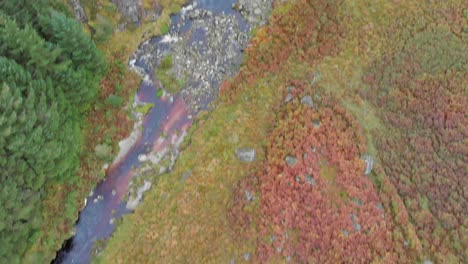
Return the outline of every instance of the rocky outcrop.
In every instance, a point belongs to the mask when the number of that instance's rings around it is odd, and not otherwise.
[[[141,0],[112,0],[112,1],[117,7],[120,13],[124,16],[131,22],[136,24],[139,23],[144,14],[144,11]]]
[[[78,0],[69,0],[69,4],[72,9],[76,20],[80,21],[82,23],[86,23],[88,20],[88,18],[84,9],[81,5],[80,1]]]

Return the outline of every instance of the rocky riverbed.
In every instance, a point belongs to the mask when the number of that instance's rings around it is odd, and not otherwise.
[[[164,89],[166,95],[168,92],[156,73],[169,55],[172,61],[171,66],[166,73],[171,75],[182,84],[180,88],[180,93],[190,114],[190,119],[203,109],[217,96],[219,87],[223,80],[234,75],[238,70],[243,58],[243,51],[249,41],[249,31],[253,28],[264,24],[271,10],[272,0],[239,1],[220,1],[221,3],[214,4],[209,1],[195,1],[181,9],[181,13],[172,18],[173,24],[168,34],[144,42],[132,56],[129,63],[131,67],[139,73],[146,82],[154,83],[160,89]],[[129,190],[127,208],[135,208],[142,197],[142,191],[149,189],[141,187],[155,182],[155,176],[171,170],[178,155],[178,147],[186,133],[182,133],[181,137],[175,139],[176,145],[167,146],[163,149],[153,150],[138,157],[142,165],[137,168]]]
[[[181,94],[190,111],[195,113],[202,109],[217,95],[221,81],[235,74],[242,61],[243,51],[247,44],[249,31],[254,28],[265,23],[271,9],[272,0],[265,0],[247,1],[241,0],[237,1],[220,1],[219,7],[214,9],[208,8],[211,1],[195,1],[183,8],[180,14],[173,19],[174,23],[168,34],[164,36],[144,42],[130,60],[130,64],[146,79],[151,79],[157,81],[156,70],[167,56],[172,56],[172,66],[167,72],[181,83]]]

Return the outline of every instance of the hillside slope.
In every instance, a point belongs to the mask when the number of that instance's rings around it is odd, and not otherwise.
[[[187,145],[171,173],[163,175],[133,214],[125,217],[97,262],[105,263],[216,263],[232,261],[322,263],[414,263],[426,260],[438,263],[462,263],[467,261],[467,212],[464,188],[467,184],[467,127],[466,112],[468,11],[461,1],[425,3],[413,1],[333,1],[298,0],[285,3],[278,1],[268,25],[257,30],[246,52],[244,63],[237,77],[223,83],[215,109],[200,116],[192,129]],[[256,159],[249,159],[254,151]]]

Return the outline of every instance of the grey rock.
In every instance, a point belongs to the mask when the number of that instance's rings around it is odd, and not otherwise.
[[[433,264],[433,262],[431,260],[427,259],[425,260],[424,260],[423,264]]]
[[[311,185],[315,185],[316,183],[315,179],[310,175],[308,174],[306,174],[305,177],[307,183]]]
[[[358,223],[354,223],[353,226],[355,231],[357,232],[361,231],[361,225]]]
[[[187,171],[185,172],[184,172],[181,178],[181,181],[184,182],[185,182],[188,177],[192,174],[191,171]]]
[[[271,12],[272,8],[272,0],[238,0],[238,9],[242,15],[252,27],[256,27],[265,24],[267,15]]]
[[[287,103],[291,101],[293,99],[293,95],[290,93],[288,93],[285,98],[285,102]]]
[[[304,105],[311,107],[313,107],[313,100],[311,96],[309,95],[307,95],[301,98],[301,103]]]
[[[312,121],[312,123],[313,127],[317,129],[320,128],[321,124],[320,120],[316,119]]]
[[[246,252],[248,253],[244,253],[243,257],[245,261],[248,261],[250,257],[250,253]]]
[[[285,159],[286,162],[288,166],[292,167],[293,166],[297,163],[297,158],[296,158],[292,156],[287,156]]]
[[[374,159],[371,155],[367,154],[362,157],[366,164],[365,172],[364,173],[365,175],[369,175],[372,171],[374,164]]]
[[[208,16],[212,16],[212,13],[209,11],[201,9],[197,9],[195,10],[189,14],[189,18],[193,20],[198,19],[202,19]],[[218,21],[215,21],[215,25],[217,22]]]
[[[76,20],[77,20],[82,23],[86,23],[88,20],[88,18],[84,9],[81,5],[80,1],[78,0],[68,0],[69,4],[71,7]]]
[[[246,200],[250,202],[251,201],[255,198],[254,197],[248,190],[244,190],[245,194],[245,196]]]
[[[361,199],[353,198],[352,201],[353,203],[359,206],[362,206],[363,205],[363,201]]]
[[[270,238],[270,243],[272,243],[276,240],[276,236],[275,235],[271,235]]]
[[[315,73],[312,74],[312,76],[311,85],[315,84],[319,79],[320,81],[320,73],[315,72]]]
[[[357,220],[356,216],[352,213],[350,216],[354,230],[356,231],[354,232],[360,232],[361,230],[361,226],[357,221]]]
[[[144,14],[144,10],[140,0],[113,0],[112,1],[117,7],[120,13],[126,17],[132,22],[135,23],[139,23]]]
[[[349,237],[349,232],[346,230],[342,230],[342,232],[345,237]]]
[[[256,154],[255,149],[251,148],[241,148],[236,150],[236,154],[239,160],[243,162],[251,162],[255,161],[255,158]]]

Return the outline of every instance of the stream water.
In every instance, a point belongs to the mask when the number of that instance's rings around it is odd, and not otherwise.
[[[127,203],[126,199],[129,189],[130,180],[134,177],[138,167],[142,165],[141,156],[150,153],[158,153],[166,151],[170,148],[177,148],[175,142],[180,142],[192,123],[191,118],[196,112],[189,110],[180,94],[172,95],[166,94],[160,98],[156,94],[161,85],[152,75],[148,74],[136,93],[135,100],[139,102],[151,103],[155,105],[142,120],[142,128],[141,132],[125,154],[117,160],[107,169],[105,179],[101,181],[86,199],[86,205],[80,213],[79,218],[75,225],[75,235],[65,242],[52,263],[90,263],[95,241],[108,239],[115,229],[115,221],[124,215],[132,212]],[[214,14],[220,13],[231,14],[236,13],[232,8],[232,4],[237,0],[198,0],[194,8],[209,10]],[[192,23],[190,19],[181,19],[181,13],[171,17],[172,25],[169,31],[170,35],[179,35],[191,29]],[[154,38],[150,42],[156,51],[166,50],[169,48],[163,36]],[[206,40],[205,32],[194,30],[191,39],[203,45]],[[142,59],[144,53],[132,63],[144,71],[149,72],[148,67]],[[248,33],[248,28],[244,20],[242,30]],[[206,106],[212,98],[200,103]],[[219,80],[210,84],[219,86]],[[235,51],[241,56],[242,48]],[[236,19],[243,20],[237,12]],[[229,63],[239,65],[240,61]],[[193,8],[193,2],[187,8]],[[190,45],[191,41],[186,44]]]

